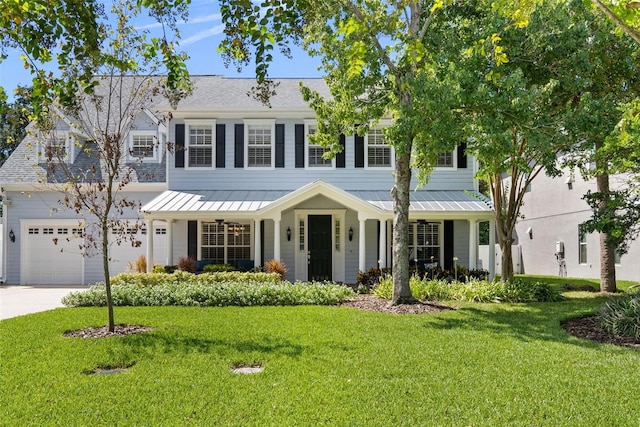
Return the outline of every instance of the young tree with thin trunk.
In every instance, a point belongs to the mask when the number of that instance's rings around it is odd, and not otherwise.
[[[40,126],[39,132],[49,139],[57,121],[63,118],[71,124],[71,132],[75,137],[75,149],[83,161],[70,161],[68,152],[54,140],[44,140],[47,175],[42,178],[43,183],[58,189],[65,196],[59,201],[62,206],[73,211],[82,218],[83,238],[82,252],[87,256],[100,254],[102,261],[108,311],[108,327],[111,332],[115,327],[111,290],[109,264],[115,246],[128,243],[138,247],[142,243],[135,239],[135,234],[143,226],[137,218],[140,201],[129,199],[125,190],[128,184],[140,178],[136,167],[144,153],[130,152],[128,142],[130,132],[136,128],[136,122],[141,116],[151,120],[145,111],[155,97],[164,96],[171,100],[179,99],[182,94],[169,93],[164,78],[158,77],[164,70],[154,55],[142,50],[145,45],[145,34],[138,31],[128,22],[138,9],[127,0],[115,3],[112,13],[117,23],[111,31],[104,23],[105,38],[103,50],[93,60],[100,64],[100,75],[95,77],[86,85],[81,81],[76,81],[76,93],[71,103],[59,103],[49,108],[49,127]],[[72,76],[78,71],[71,66],[63,70]]]

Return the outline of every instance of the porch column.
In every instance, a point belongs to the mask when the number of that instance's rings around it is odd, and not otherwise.
[[[166,265],[173,266],[173,241],[174,237],[173,232],[173,228],[175,220],[171,219],[166,220],[167,226],[167,236],[166,259]]]
[[[489,279],[492,280],[495,278],[495,220],[490,220],[489,223],[489,269],[488,267],[489,273]]]
[[[149,219],[151,220],[146,220],[147,238],[147,252],[146,256],[147,260],[147,269],[146,267],[147,272],[151,272],[153,268],[154,260],[153,247],[154,243],[153,238],[154,240],[154,219]]]
[[[365,229],[366,219],[359,219],[359,271],[366,271],[366,250]]]
[[[279,260],[281,259],[281,253],[280,242],[281,236],[280,227],[281,219],[279,216],[278,218],[274,218],[274,259]]]
[[[254,266],[259,266],[262,264],[261,255],[261,234],[260,219],[256,219],[258,220],[254,220]]]
[[[387,268],[387,234],[386,230],[387,220],[383,219],[379,221],[380,225],[379,253],[379,268]]]
[[[469,219],[469,227],[470,231],[469,236],[469,262],[468,269],[477,269],[477,233],[478,235],[477,221],[474,219]]]

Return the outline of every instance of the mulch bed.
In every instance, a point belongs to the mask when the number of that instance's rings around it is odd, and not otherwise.
[[[368,311],[372,311],[399,314],[416,314],[435,313],[447,310],[453,310],[456,308],[435,302],[426,302],[418,301],[414,304],[402,304],[391,306],[388,305],[389,301],[375,296],[371,294],[359,294],[353,299],[340,304],[345,307],[350,307]]]
[[[602,343],[607,343],[627,347],[640,348],[640,342],[630,337],[621,337],[613,335],[606,331],[598,324],[597,317],[596,315],[581,318],[571,319],[562,323],[561,326],[570,334],[576,337],[590,340]]]
[[[70,331],[65,333],[64,336],[68,337],[91,338],[104,338],[114,336],[122,336],[142,333],[151,331],[153,328],[136,325],[122,325],[116,325],[113,332],[109,331],[107,326],[101,327],[91,327],[79,330]]]

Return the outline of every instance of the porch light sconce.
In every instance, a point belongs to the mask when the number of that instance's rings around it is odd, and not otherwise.
[[[352,227],[350,227],[348,233],[349,241],[352,241],[354,232]]]
[[[288,227],[286,231],[287,239],[287,241],[290,241],[291,239],[291,235],[292,233],[290,227]]]
[[[11,242],[15,242],[15,235],[12,229],[11,229],[9,233],[9,238]]]
[[[533,237],[532,233],[532,229],[530,226],[526,231],[526,232],[528,235],[531,240]]]

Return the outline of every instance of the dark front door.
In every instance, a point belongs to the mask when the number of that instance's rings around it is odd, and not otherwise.
[[[325,280],[332,280],[332,238],[331,229],[332,219],[331,215],[308,215],[308,222],[308,280],[324,281]]]

